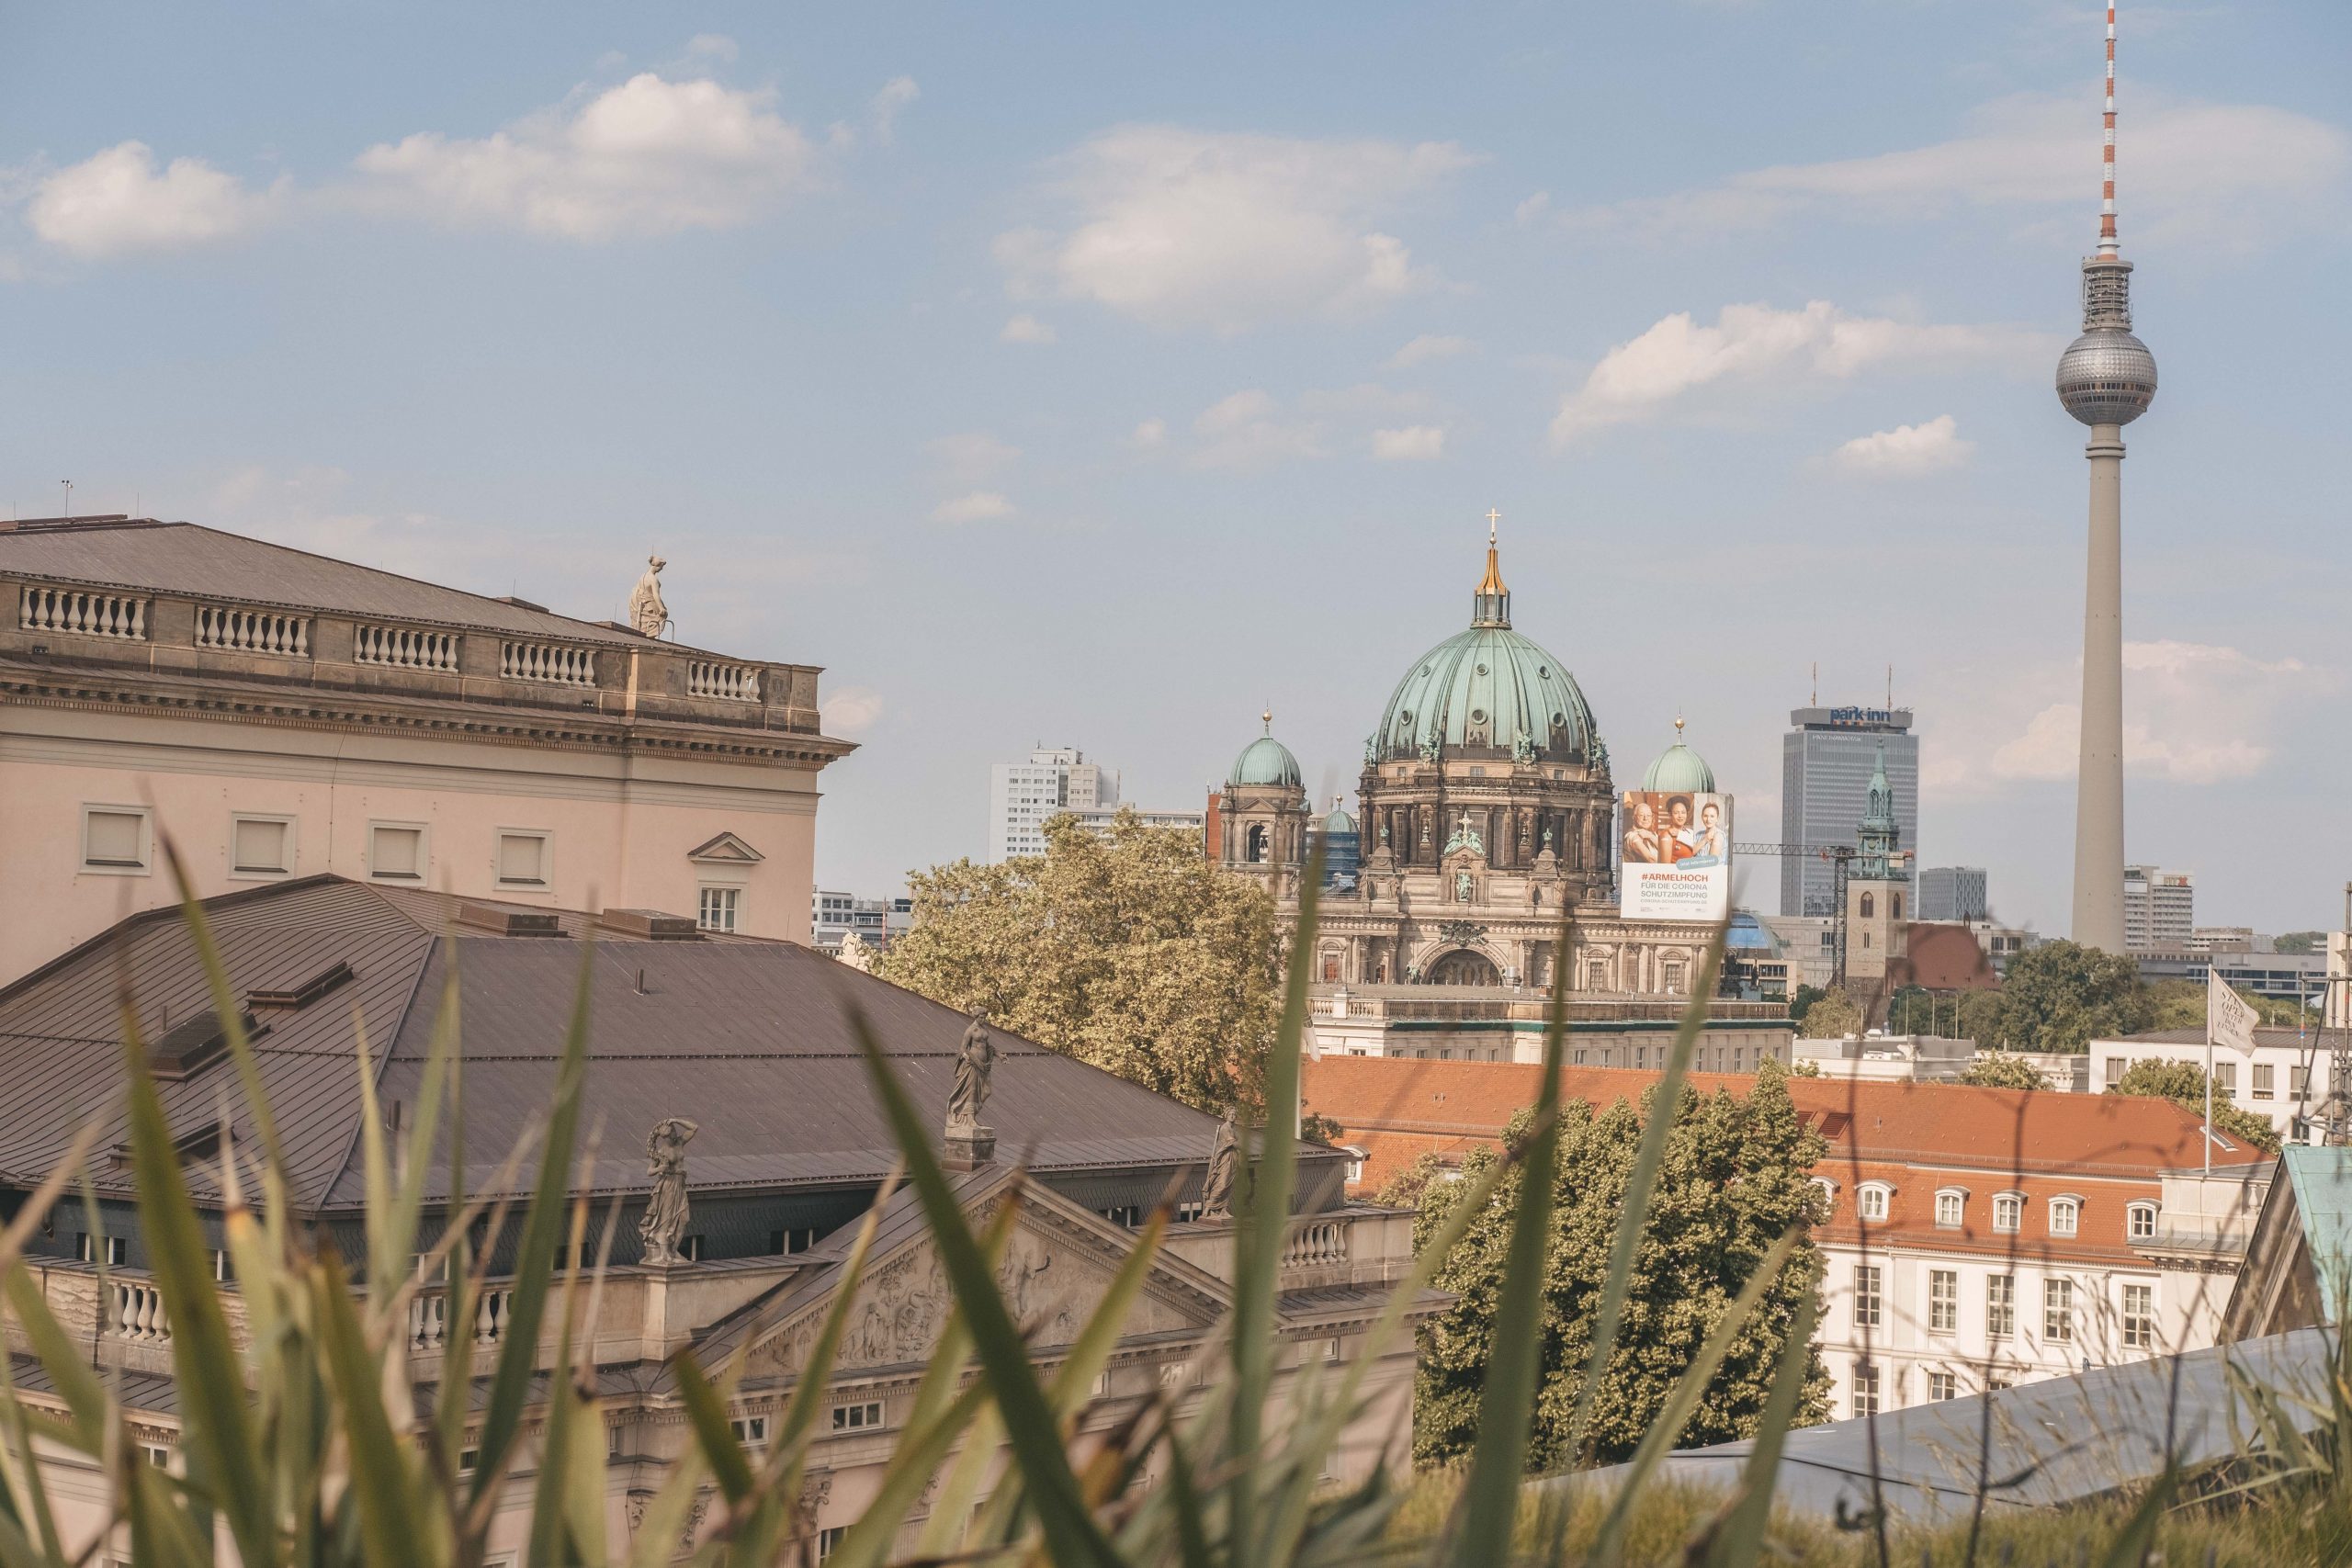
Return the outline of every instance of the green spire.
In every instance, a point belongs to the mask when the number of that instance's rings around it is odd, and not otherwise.
[[[1859,827],[1859,854],[1852,874],[1865,880],[1887,880],[1894,876],[1893,863],[1899,839],[1899,828],[1894,817],[1893,793],[1886,773],[1884,740],[1878,742],[1875,768],[1868,788],[1866,809]]]

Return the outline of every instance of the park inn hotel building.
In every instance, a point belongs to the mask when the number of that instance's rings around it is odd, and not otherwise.
[[[15,976],[132,913],[175,900],[163,840],[177,843],[199,897],[250,889],[313,874],[554,908],[641,908],[691,915],[711,930],[808,941],[818,773],[854,748],[820,731],[817,667],[740,659],[650,637],[618,622],[575,619],[517,598],[487,598],[186,523],[103,516],[0,525],[0,793],[8,818],[0,860],[0,979]]]

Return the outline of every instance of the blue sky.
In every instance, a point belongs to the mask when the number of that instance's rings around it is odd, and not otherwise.
[[[200,520],[597,617],[618,615],[647,550],[660,547],[682,637],[824,666],[829,725],[863,747],[825,774],[819,877],[865,892],[981,845],[986,765],[1041,741],[1085,747],[1147,804],[1193,804],[1255,730],[1263,704],[1324,795],[1348,786],[1391,683],[1420,651],[1465,624],[1487,508],[1499,508],[1517,623],[1577,672],[1623,773],[1668,742],[1678,708],[1758,837],[1778,818],[1779,734],[1817,660],[1825,702],[1894,694],[1921,716],[1924,858],[1988,865],[1999,912],[2059,931],[2066,919],[2085,484],[2082,435],[2048,390],[2096,220],[2100,9],[2026,0],[1753,0],[1632,6],[606,6],[13,7],[0,32],[0,501],[44,515],[73,477],[75,506]],[[2122,18],[2119,202],[2139,322],[2165,377],[2126,470],[2130,855],[2199,874],[2200,920],[2279,930],[2335,923],[2352,843],[2335,781],[2346,768],[2346,273],[2352,15],[2331,4],[2127,5]]]

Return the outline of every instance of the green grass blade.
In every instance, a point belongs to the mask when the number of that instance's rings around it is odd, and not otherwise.
[[[1300,1101],[1301,1061],[1324,859],[1318,839],[1300,881],[1300,905],[1287,966],[1283,1013],[1265,1072],[1264,1125],[1255,1168],[1245,1165],[1238,1211],[1231,1347],[1235,1396],[1230,1412],[1232,1478],[1226,1490],[1232,1547],[1246,1559],[1257,1532],[1256,1477],[1250,1459],[1258,1450],[1272,1378],[1281,1258],[1289,1232],[1290,1207],[1296,1174],[1295,1113]]]
[[[1590,1554],[1596,1568],[1613,1568],[1622,1556],[1625,1532],[1632,1521],[1632,1509],[1651,1472],[1672,1447],[1707,1391],[1718,1368],[1798,1244],[1800,1232],[1792,1229],[1775,1242],[1733,1302],[1727,1304],[1695,1359],[1678,1380],[1667,1402],[1650,1426],[1628,1466]]]
[[[357,1502],[359,1526],[371,1562],[390,1563],[413,1561],[416,1542],[409,1477],[410,1462],[393,1431],[384,1403],[380,1365],[369,1352],[365,1330],[355,1311],[348,1281],[339,1262],[330,1251],[319,1258],[311,1293],[311,1309],[338,1404],[337,1425],[349,1449],[348,1481]]]
[[[1604,1286],[1596,1312],[1591,1349],[1572,1409],[1564,1451],[1573,1464],[1582,1457],[1587,1425],[1610,1363],[1630,1285],[1634,1261],[1648,1215],[1655,1177],[1679,1111],[1681,1092],[1697,1040],[1706,1020],[1706,998],[1713,994],[1724,951],[1724,931],[1717,930],[1668,1054],[1668,1065],[1654,1092],[1652,1108],[1628,1182],[1623,1213],[1613,1242]]]
[[[1732,1498],[1713,1522],[1713,1539],[1705,1551],[1704,1568],[1753,1568],[1762,1553],[1785,1437],[1795,1418],[1811,1366],[1812,1340],[1817,1310],[1816,1293],[1806,1292],[1792,1315],[1747,1461]]]
[[[1525,1143],[1518,1212],[1513,1220],[1479,1418],[1480,1434],[1454,1518],[1453,1560],[1482,1566],[1501,1562],[1508,1556],[1522,1483],[1534,1399],[1539,1383],[1545,1259],[1551,1238],[1559,1129],[1557,1117],[1566,1029],[1566,999],[1572,948],[1570,926],[1566,917],[1555,947],[1535,1122]]]
[[[563,1188],[570,1178],[588,1047],[590,989],[595,955],[593,942],[584,953],[554,1092],[536,1190],[524,1216],[524,1230],[511,1288],[504,1341],[494,1370],[478,1442],[481,1461],[474,1473],[473,1497],[478,1505],[504,1474],[507,1454],[517,1434],[537,1369],[537,1350],[558,1247],[569,1223]]]
[[[880,1568],[908,1512],[990,1394],[986,1380],[977,1380],[955,1397],[937,1419],[920,1432],[909,1431],[895,1449],[877,1491],[828,1562],[830,1568]]]
[[[1051,1407],[1028,1362],[1027,1350],[996,1287],[993,1272],[956,1204],[953,1191],[930,1145],[928,1131],[910,1102],[862,1011],[852,1010],[851,1021],[875,1087],[930,1224],[933,1240],[964,1313],[983,1368],[1003,1415],[1013,1457],[1035,1501],[1053,1560],[1066,1568],[1090,1563],[1114,1568],[1109,1544],[1088,1514],[1058,1436]]]
[[[682,1403],[705,1458],[722,1492],[730,1504],[741,1501],[752,1489],[753,1476],[741,1444],[729,1427],[723,1403],[690,1355],[682,1354],[673,1359],[673,1368]]]

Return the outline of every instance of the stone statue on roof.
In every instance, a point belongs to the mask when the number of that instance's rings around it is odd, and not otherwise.
[[[642,1262],[649,1267],[667,1267],[685,1260],[679,1252],[688,1218],[684,1148],[699,1129],[695,1122],[675,1117],[662,1120],[649,1135],[647,1145],[648,1173],[654,1178],[652,1196],[639,1226]]]
[[[1230,1219],[1238,1166],[1239,1138],[1237,1109],[1228,1105],[1216,1131],[1204,1179],[1201,1216],[1202,1220]]]
[[[991,1091],[990,1075],[1000,1054],[995,1047],[981,1010],[974,1009],[958,1049],[946,1122],[949,1134],[968,1134],[980,1129],[979,1116]]]
[[[650,638],[659,638],[670,620],[658,577],[667,561],[657,554],[649,556],[647,569],[633,589],[628,604],[628,621],[640,634]]]

